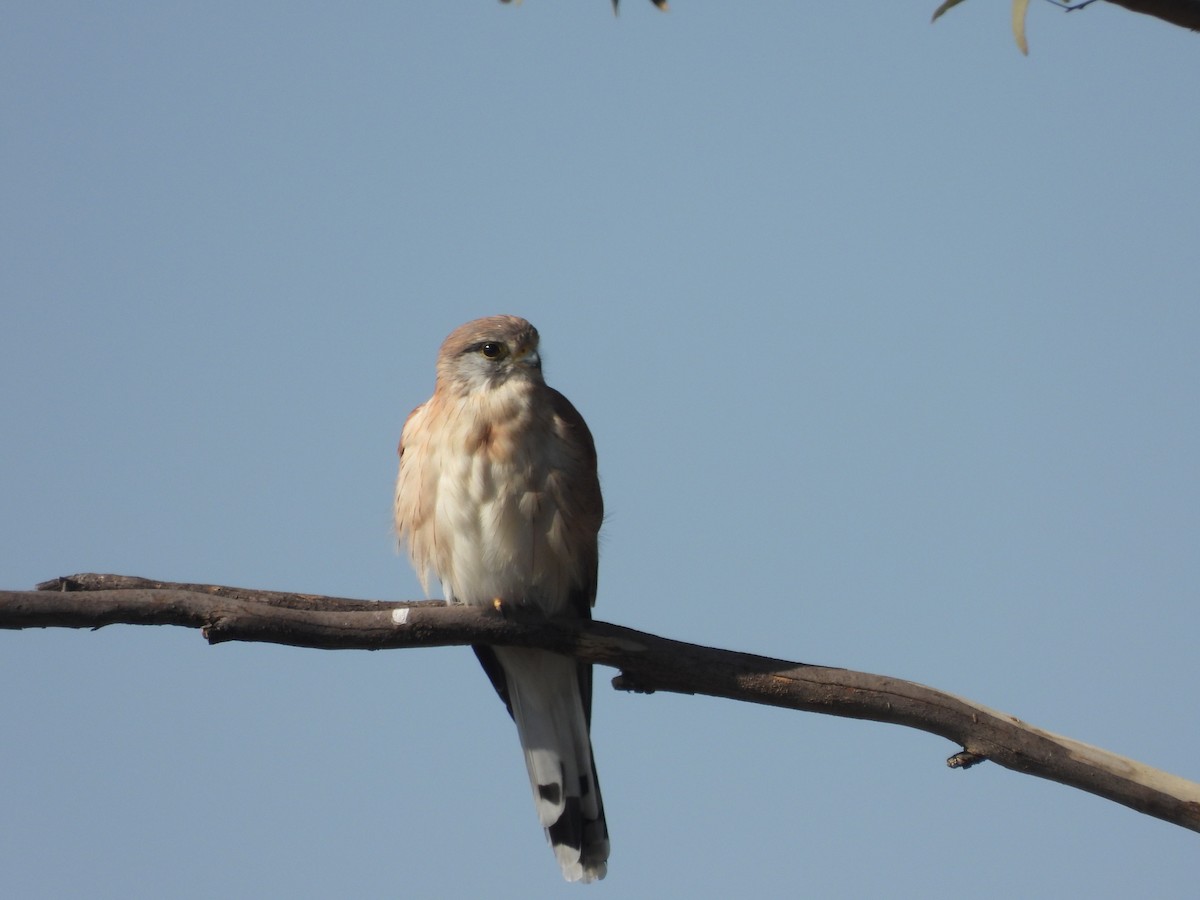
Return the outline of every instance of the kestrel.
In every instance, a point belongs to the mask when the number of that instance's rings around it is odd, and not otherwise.
[[[410,414],[403,429],[395,501],[395,527],[426,590],[430,573],[440,580],[447,602],[479,606],[502,604],[534,606],[546,615],[589,619],[597,588],[598,539],[603,513],[593,438],[582,417],[564,396],[544,383],[537,330],[528,322],[515,316],[492,316],[461,325],[444,340],[438,356],[436,386],[432,397]],[[515,722],[525,758],[538,816],[567,880],[588,882],[605,877],[609,842],[590,738],[592,666],[559,654],[534,649],[476,646],[475,653]]]

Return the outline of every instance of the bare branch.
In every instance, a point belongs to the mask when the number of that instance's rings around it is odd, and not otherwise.
[[[405,602],[368,601],[204,585],[183,585],[112,575],[78,575],[49,582],[30,592],[0,592],[0,629],[47,627],[97,628],[112,624],[175,625],[201,629],[209,642],[257,641],[311,648],[372,650],[471,644],[530,646],[556,651],[621,670],[613,685],[622,690],[701,694],[825,714],[903,725],[941,736],[964,748],[947,760],[950,767],[965,768],[987,759],[1011,769],[1075,787],[1195,831],[1200,831],[1200,785],[1095,747],[1037,729],[1009,715],[913,682],[850,670],[805,664],[679,642],[608,623],[549,620],[507,606],[501,613],[429,601]]]
[[[1172,24],[1195,31],[1200,30],[1200,0],[1108,0],[1131,11],[1157,17]]]

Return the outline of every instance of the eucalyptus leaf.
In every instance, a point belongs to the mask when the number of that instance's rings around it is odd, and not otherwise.
[[[931,22],[935,21],[948,10],[964,1],[962,0],[946,0],[934,11]]]
[[[1023,54],[1028,55],[1028,47],[1025,32],[1025,23],[1029,0],[1013,0],[1012,15],[1012,26],[1015,39],[1018,46]]]

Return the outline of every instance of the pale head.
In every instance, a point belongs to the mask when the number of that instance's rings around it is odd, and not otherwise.
[[[438,388],[466,392],[495,387],[513,380],[523,380],[543,384],[538,346],[539,338],[537,330],[525,319],[514,316],[500,315],[473,320],[455,329],[442,343],[437,362]]]

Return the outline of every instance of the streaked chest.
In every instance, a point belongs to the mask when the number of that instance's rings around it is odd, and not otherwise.
[[[551,614],[563,611],[571,586],[579,581],[579,560],[569,536],[570,507],[567,491],[571,458],[551,416],[539,415],[524,393],[499,389],[483,399],[470,397],[451,405],[431,407],[406,439],[397,492],[397,523],[418,569],[438,576],[449,600],[484,606],[497,597],[513,602],[534,602]]]

